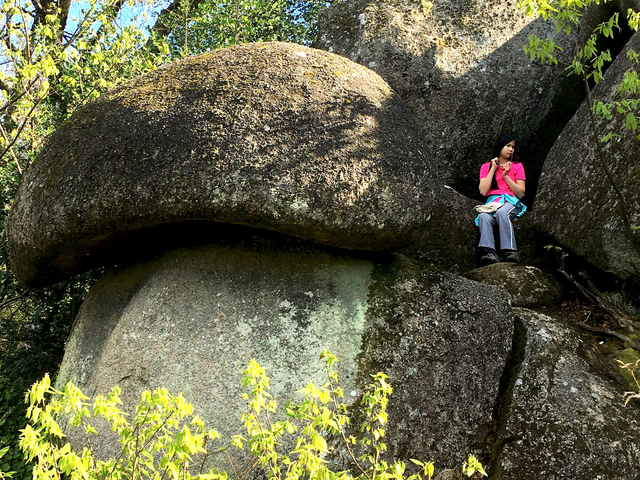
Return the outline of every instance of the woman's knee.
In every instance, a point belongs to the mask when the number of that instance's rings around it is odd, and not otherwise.
[[[510,213],[513,208],[513,206],[509,205],[510,206],[506,206],[502,207],[496,211],[496,217],[498,217],[502,219],[509,219],[510,217],[509,218]]]
[[[493,223],[494,219],[492,214],[484,213],[480,213],[478,217],[478,224],[481,225],[487,223]]]

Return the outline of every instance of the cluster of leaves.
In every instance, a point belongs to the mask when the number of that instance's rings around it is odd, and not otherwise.
[[[317,32],[317,17],[319,12],[331,3],[326,0],[229,0],[214,1],[210,0],[182,0],[177,7],[167,11],[162,20],[163,27],[171,31],[167,39],[172,56],[179,57],[230,46],[238,43],[269,41],[285,41],[309,45],[314,39]]]
[[[40,2],[29,0],[10,0],[3,2],[0,23],[0,58],[3,64],[0,74],[1,101],[0,132],[1,157],[6,161],[5,154],[9,156],[20,176],[39,149],[44,136],[58,125],[79,106],[120,82],[156,67],[166,60],[167,46],[158,42],[153,49],[139,48],[145,45],[147,34],[144,26],[150,14],[145,10],[134,10],[129,2],[114,0],[89,0],[81,2]],[[128,15],[125,23],[122,9],[128,9]]]
[[[631,69],[626,72],[617,92],[620,100],[609,103],[591,99],[590,95],[589,80],[596,84],[603,78],[605,66],[612,61],[611,51],[598,49],[598,39],[603,38],[613,38],[615,33],[621,30],[619,23],[619,13],[615,12],[607,21],[601,23],[595,28],[582,47],[577,50],[568,69],[570,74],[579,75],[584,81],[591,110],[606,120],[610,119],[613,110],[625,117],[623,128],[640,134],[638,130],[638,106],[640,102],[640,83],[636,69]],[[518,5],[530,18],[542,18],[553,22],[556,32],[564,32],[567,36],[579,24],[583,11],[593,5],[608,2],[605,0],[519,0]],[[551,39],[544,39],[531,35],[528,40],[528,45],[524,48],[532,61],[554,64],[558,63],[556,52],[563,49]],[[640,24],[640,13],[628,8],[627,15],[628,26],[636,32]],[[631,49],[626,53],[629,59],[638,65],[638,53]],[[601,137],[605,142],[618,135],[612,131]]]
[[[210,452],[220,452],[210,444],[220,437],[216,430],[207,430],[201,420],[193,414],[193,408],[181,395],[173,396],[165,389],[144,392],[131,420],[120,409],[119,388],[115,387],[106,395],[98,396],[92,403],[69,382],[61,392],[51,387],[49,376],[32,386],[27,396],[29,424],[22,430],[20,445],[25,454],[34,462],[33,479],[120,479],[124,478],[228,480],[228,473],[205,468]],[[420,467],[417,473],[405,475],[406,465],[401,461],[387,462],[380,458],[386,447],[382,441],[385,435],[386,407],[392,390],[383,373],[376,374],[362,400],[364,419],[361,430],[366,435],[359,441],[346,433],[349,419],[334,367],[336,358],[326,351],[321,354],[329,380],[319,388],[310,383],[302,392],[305,398],[298,404],[286,403],[284,420],[277,420],[277,404],[269,395],[269,379],[264,368],[252,360],[243,374],[242,384],[249,392],[243,395],[249,407],[242,416],[247,436],[235,436],[232,443],[235,447],[249,450],[252,459],[243,467],[231,464],[236,478],[243,479],[258,466],[270,480],[297,480],[303,478],[311,480],[422,480],[423,475],[430,480],[434,472],[433,462],[412,461]],[[121,455],[105,460],[96,459],[92,442],[98,432],[89,422],[93,418],[100,418],[118,435]],[[328,457],[334,451],[327,444],[327,437],[341,438],[353,462],[353,471],[332,471]],[[79,454],[73,451],[60,426],[60,420],[65,420],[67,429],[80,428],[85,439],[85,446]],[[471,455],[463,467],[461,476],[476,477],[486,475],[480,462]],[[294,449],[287,449],[286,435],[295,435]],[[354,445],[360,445],[365,452],[357,459],[352,450]],[[5,472],[2,477],[10,476],[13,472]]]

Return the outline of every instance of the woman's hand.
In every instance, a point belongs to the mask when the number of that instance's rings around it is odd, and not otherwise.
[[[506,174],[510,171],[513,162],[509,161],[502,165],[502,177],[514,194],[520,199],[524,196],[525,192],[525,180],[514,180]]]
[[[490,161],[492,171],[493,170],[497,170],[498,166],[498,158],[496,157]]]

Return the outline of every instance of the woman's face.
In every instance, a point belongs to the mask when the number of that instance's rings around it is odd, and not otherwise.
[[[513,155],[515,148],[515,141],[511,141],[503,147],[500,153],[500,156],[504,158],[511,158]]]

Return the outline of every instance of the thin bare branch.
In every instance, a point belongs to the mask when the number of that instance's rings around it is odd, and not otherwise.
[[[349,455],[354,463],[363,475],[367,478],[371,478],[367,472],[365,471],[357,460],[350,447],[349,442],[344,432],[344,426],[340,425],[341,427],[340,432]],[[331,377],[332,376],[328,375],[330,389],[332,394],[332,398],[334,406],[338,413],[339,409],[336,398],[336,394],[334,388]],[[374,473],[375,476],[375,470]]]
[[[161,38],[165,38],[172,32],[168,25],[167,18],[176,13],[183,5],[183,0],[174,0],[158,14],[158,19],[154,25],[150,30],[150,35],[146,45],[147,48],[153,48],[153,39],[155,35]],[[196,10],[202,2],[204,0],[193,0],[189,3],[192,10]]]
[[[23,91],[13,98],[8,101],[5,105],[0,108],[0,114],[6,110],[13,105],[25,95],[30,92],[31,89],[40,78],[39,76],[35,76],[31,81],[26,87],[27,88],[23,87]],[[0,86],[0,87],[7,91],[11,91],[11,87],[3,83]]]
[[[60,27],[63,35],[66,28],[69,12],[72,0],[60,0],[58,4],[58,8],[60,9],[59,20],[60,18]],[[62,35],[61,38],[62,41]]]
[[[30,290],[25,290],[23,293],[10,299],[0,303],[0,310],[5,308],[7,306],[27,296],[30,292]]]
[[[26,53],[25,57],[28,59],[29,65],[31,62],[31,51],[30,38],[29,29],[28,29],[26,20],[24,16],[24,13],[21,8],[21,13],[22,25],[25,37],[25,47]]]
[[[19,174],[20,176],[23,173],[19,163],[18,159],[14,153],[12,147],[11,149],[10,147],[9,152],[13,159]],[[7,144],[9,143],[9,140],[3,127],[1,121],[0,124],[0,133]]]
[[[35,100],[34,104],[26,116],[26,117],[12,141],[5,148],[0,154],[0,158],[4,157],[4,155],[8,152],[18,139],[21,135],[22,131],[30,119],[31,116],[37,107],[45,97],[45,95]]]

